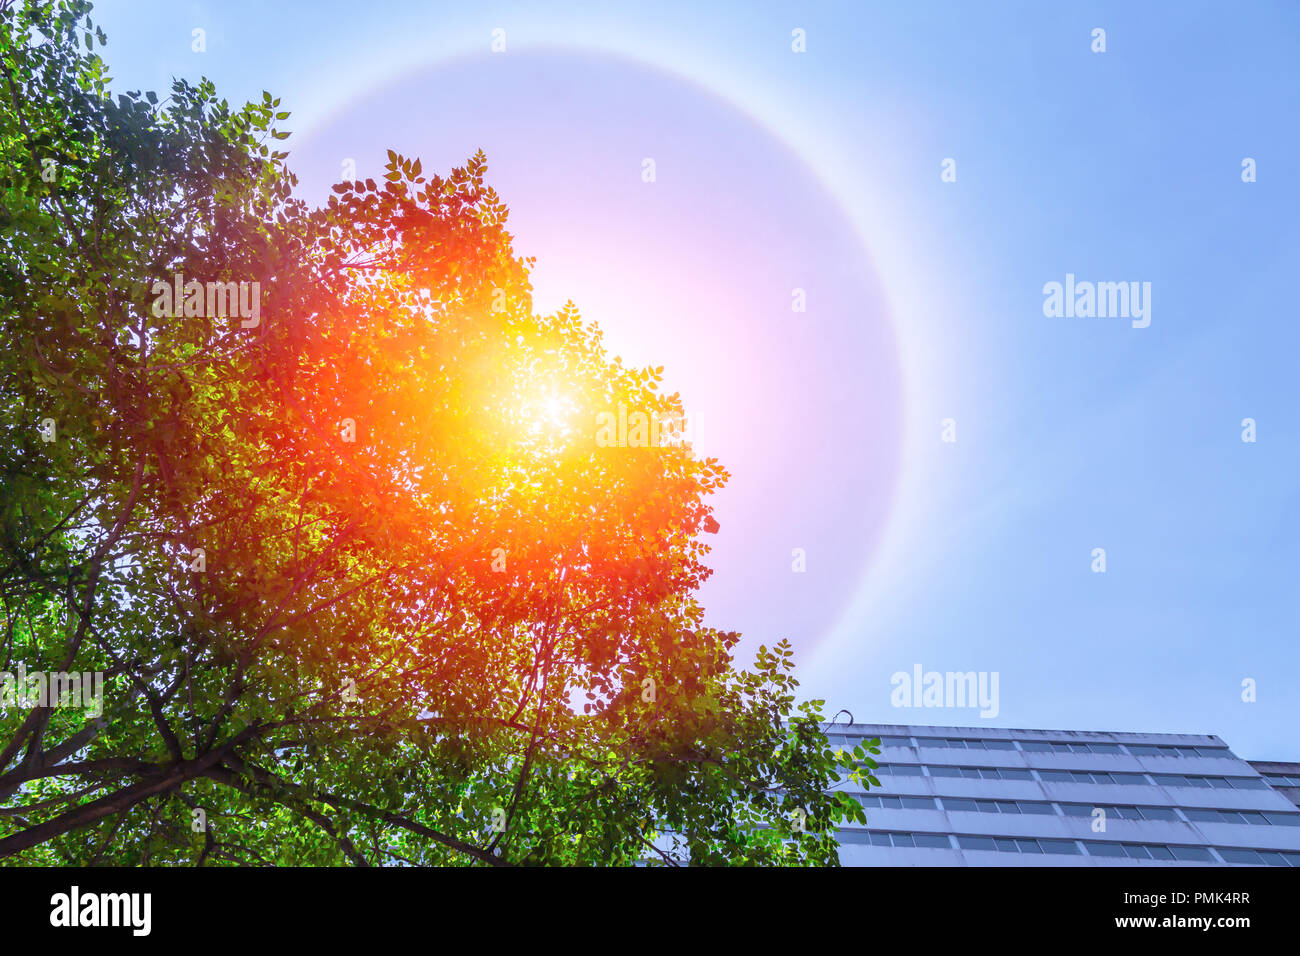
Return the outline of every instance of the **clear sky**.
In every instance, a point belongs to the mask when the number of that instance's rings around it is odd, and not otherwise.
[[[713,624],[743,631],[746,650],[787,637],[795,644],[803,690],[860,721],[1218,734],[1246,758],[1300,759],[1300,587],[1300,333],[1294,312],[1300,247],[1300,5],[1168,3],[499,3],[102,0],[96,7],[117,89],[167,89],[173,76],[210,77],[232,102],[274,93],[293,114],[289,147],[303,197],[321,202],[352,160],[360,177],[378,175],[391,147],[440,172],[484,148],[491,181],[511,208],[517,253],[534,256],[539,306],[551,309],[571,298],[629,364],[658,365],[700,419],[702,451],[721,458],[735,477],[718,499],[713,578],[702,593]],[[914,669],[998,674],[998,716],[967,707],[893,707],[891,674]],[[1148,327],[1124,318],[1044,315],[1045,283],[1150,282]],[[1256,182],[1243,182],[1244,159],[1253,158]]]

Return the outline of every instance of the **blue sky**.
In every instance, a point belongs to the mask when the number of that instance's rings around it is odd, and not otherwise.
[[[484,147],[492,181],[510,207],[518,252],[535,256],[538,303],[552,309],[571,297],[629,363],[665,365],[668,381],[700,415],[704,452],[721,457],[735,478],[718,499],[713,578],[702,593],[713,624],[744,631],[747,650],[788,636],[796,647],[803,690],[862,721],[1220,734],[1243,757],[1299,760],[1300,652],[1297,648],[1300,502],[1295,265],[1299,253],[1300,8],[1290,4],[730,3],[310,3],[116,1],[97,4],[117,87],[166,89],[172,76],[209,76],[232,102],[273,92],[292,113],[291,159],[305,197],[322,200],[350,158],[361,176],[376,175],[390,146],[441,170]],[[890,675],[923,669],[999,673],[999,716],[986,720],[973,708],[894,708]],[[1151,282],[1151,323],[1043,315],[1043,285],[1078,280]],[[1241,181],[1245,157],[1257,161],[1257,182]],[[1256,420],[1257,441],[1242,442],[1242,419]],[[1093,573],[1093,548],[1106,549],[1106,572]],[[1106,52],[1092,52],[1094,28],[1106,30]],[[792,311],[793,289],[805,290],[807,312]],[[791,50],[794,29],[805,30],[806,53]],[[955,421],[956,442],[941,441],[943,420]],[[1256,681],[1256,702],[1242,701],[1244,679]],[[955,160],[956,182],[940,180],[946,158]],[[193,52],[193,29],[205,30],[206,51]],[[655,182],[641,180],[645,158],[655,159]],[[495,29],[504,30],[505,52],[490,51]]]

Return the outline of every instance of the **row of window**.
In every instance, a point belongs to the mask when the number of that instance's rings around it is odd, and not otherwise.
[[[1051,853],[1082,855],[1075,841],[1032,838],[1024,838],[968,836],[957,836],[958,845],[963,849],[988,850],[1037,854]]]
[[[1052,804],[1046,802],[971,799],[943,797],[944,809],[960,811],[993,812],[1017,814],[1055,814]]]
[[[935,799],[931,797],[893,796],[879,796],[867,794],[853,794],[854,798],[858,800],[864,807],[873,808],[904,809],[936,809],[937,805]]]
[[[1225,810],[1217,809],[1185,808],[1184,812],[1192,821],[1241,824],[1300,826],[1300,814],[1274,811]]]
[[[982,768],[960,767],[939,765],[930,767],[930,776],[963,777],[975,779],[1006,779],[1033,780],[1030,770],[1019,768]],[[879,768],[876,772],[882,774],[909,776],[923,776],[923,765],[911,764],[888,764]]]
[[[1147,783],[1145,775],[1141,773],[1094,771],[1057,770],[1039,770],[1040,779],[1051,782],[1065,782],[1143,786]]]
[[[999,751],[1015,751],[1019,742],[1019,749],[1032,752],[1115,754],[1127,753],[1140,756],[1219,757],[1232,757],[1230,750],[1224,747],[1141,744],[1126,744],[1122,746],[1114,743],[1069,741],[1065,742],[1033,740],[1027,741],[992,739],[916,737],[917,745],[923,747]],[[880,741],[884,747],[908,747],[913,746],[911,737],[881,736]],[[830,735],[832,746],[845,746],[852,747],[869,739],[836,735]]]
[[[1265,776],[1269,782],[1276,786],[1300,787],[1300,776],[1284,774],[1266,773]]]
[[[1136,806],[1120,805],[1102,807],[1107,816],[1125,820],[1154,820],[1182,822],[1172,808],[1164,807]],[[1061,806],[1064,813],[1071,816],[1091,817],[1096,807],[1088,804],[1063,803]]]
[[[981,750],[1016,750],[1015,741],[1008,740],[946,738],[917,738],[920,747]],[[896,744],[902,746],[909,746],[909,743]]]
[[[1128,754],[1138,756],[1201,757],[1231,758],[1232,754],[1227,747],[1200,747],[1140,744],[1125,744]],[[1118,744],[1097,743],[1030,741],[1021,743],[1025,751],[1035,752],[1116,754],[1124,752]]]
[[[1188,860],[1203,862],[1214,862],[1207,848],[1136,844],[1099,843],[1084,841],[1090,856],[1125,857],[1137,859]],[[1260,850],[1241,848],[1225,848],[1217,847],[1216,851],[1223,860],[1230,863],[1300,867],[1300,852]]]
[[[1250,849],[1244,848],[1219,849],[1219,853],[1227,862],[1238,863],[1274,865],[1288,865],[1294,867],[1300,867],[1300,853]]]
[[[1126,744],[1129,753],[1142,756],[1168,756],[1232,757],[1231,751],[1227,747],[1186,746],[1135,744]]]
[[[1059,840],[1039,838],[956,835],[954,839],[960,849],[1035,854],[1088,855],[1097,857],[1217,863],[1209,848],[1198,846]],[[840,831],[839,839],[842,844],[893,847],[924,847],[952,849],[952,842],[947,834],[861,830]],[[1300,867],[1300,852],[1260,850],[1236,848],[1214,848],[1225,862]]]
[[[1165,774],[1151,774],[1152,778],[1156,783],[1164,786],[1227,789],[1268,789],[1268,784],[1259,777],[1244,777],[1196,776]]]
[[[1163,786],[1222,789],[1268,789],[1268,785],[1260,777],[1153,774],[1149,775],[1156,784]],[[1043,769],[1039,768],[1037,772],[1041,781],[1143,786],[1149,784],[1145,773]],[[929,775],[935,777],[961,777],[973,779],[1021,780],[1034,780],[1030,770],[1019,768],[958,767],[942,765],[928,765]],[[912,764],[884,764],[875,771],[878,775],[907,776],[923,776],[926,765]]]
[[[1123,752],[1118,744],[1073,742],[1023,741],[1021,746],[1027,752],[1075,753],[1118,754]]]
[[[1092,841],[1083,841],[1089,856],[1108,857],[1126,857],[1132,859],[1178,860],[1196,862],[1215,862],[1212,854],[1205,847],[1181,846],[1169,846],[1157,844],[1136,844],[1104,843]]]
[[[828,741],[832,747],[846,747],[851,749],[859,744],[865,746],[874,738],[847,736],[832,733],[828,735]],[[911,746],[910,738],[883,736],[878,738],[883,747],[900,747]]]
[[[864,830],[841,830],[838,835],[838,839],[841,844],[906,847],[927,847],[951,849],[951,843],[947,834],[891,832]]]
[[[1233,810],[1205,808],[1182,808],[1190,821],[1239,824],[1300,826],[1300,813],[1292,812]],[[1054,815],[1056,803],[1039,801],[972,799],[944,796],[941,809],[952,811],[994,812],[1008,814]],[[1109,818],[1133,821],[1158,821],[1183,822],[1172,807],[1115,805],[1102,807]],[[940,809],[938,801],[934,797],[852,794],[864,807],[891,809]],[[1097,806],[1083,803],[1059,803],[1062,812],[1068,816],[1091,817]]]

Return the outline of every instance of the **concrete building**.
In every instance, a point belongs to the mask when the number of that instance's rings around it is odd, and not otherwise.
[[[831,727],[831,745],[854,745],[876,736],[882,741],[877,776],[883,786],[864,793],[848,782],[843,786],[865,805],[868,824],[843,827],[839,833],[842,865],[993,866],[1206,866],[1271,865],[1300,867],[1300,764],[1249,763],[1236,755],[1216,736],[853,724]]]

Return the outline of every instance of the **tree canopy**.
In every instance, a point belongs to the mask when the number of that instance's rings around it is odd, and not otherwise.
[[[278,126],[289,116],[273,96],[233,109],[207,81],[114,96],[88,2],[0,2],[0,331],[0,673],[103,675],[102,702],[89,710],[46,697],[0,702],[0,863],[453,865],[689,863],[835,864],[835,823],[864,817],[858,802],[829,791],[848,771],[873,784],[869,754],[835,755],[821,729],[821,701],[796,702],[790,644],[761,648],[751,670],[732,660],[739,635],[707,626],[694,592],[709,574],[702,535],[718,531],[707,500],[729,476],[680,436],[685,408],[660,389],[663,369],[626,367],[572,304],[549,316],[534,312],[527,259],[519,257],[481,153],[443,177],[390,150],[384,178],[339,183],[322,208],[298,199]],[[665,424],[659,443],[597,441],[596,416],[625,410]]]

